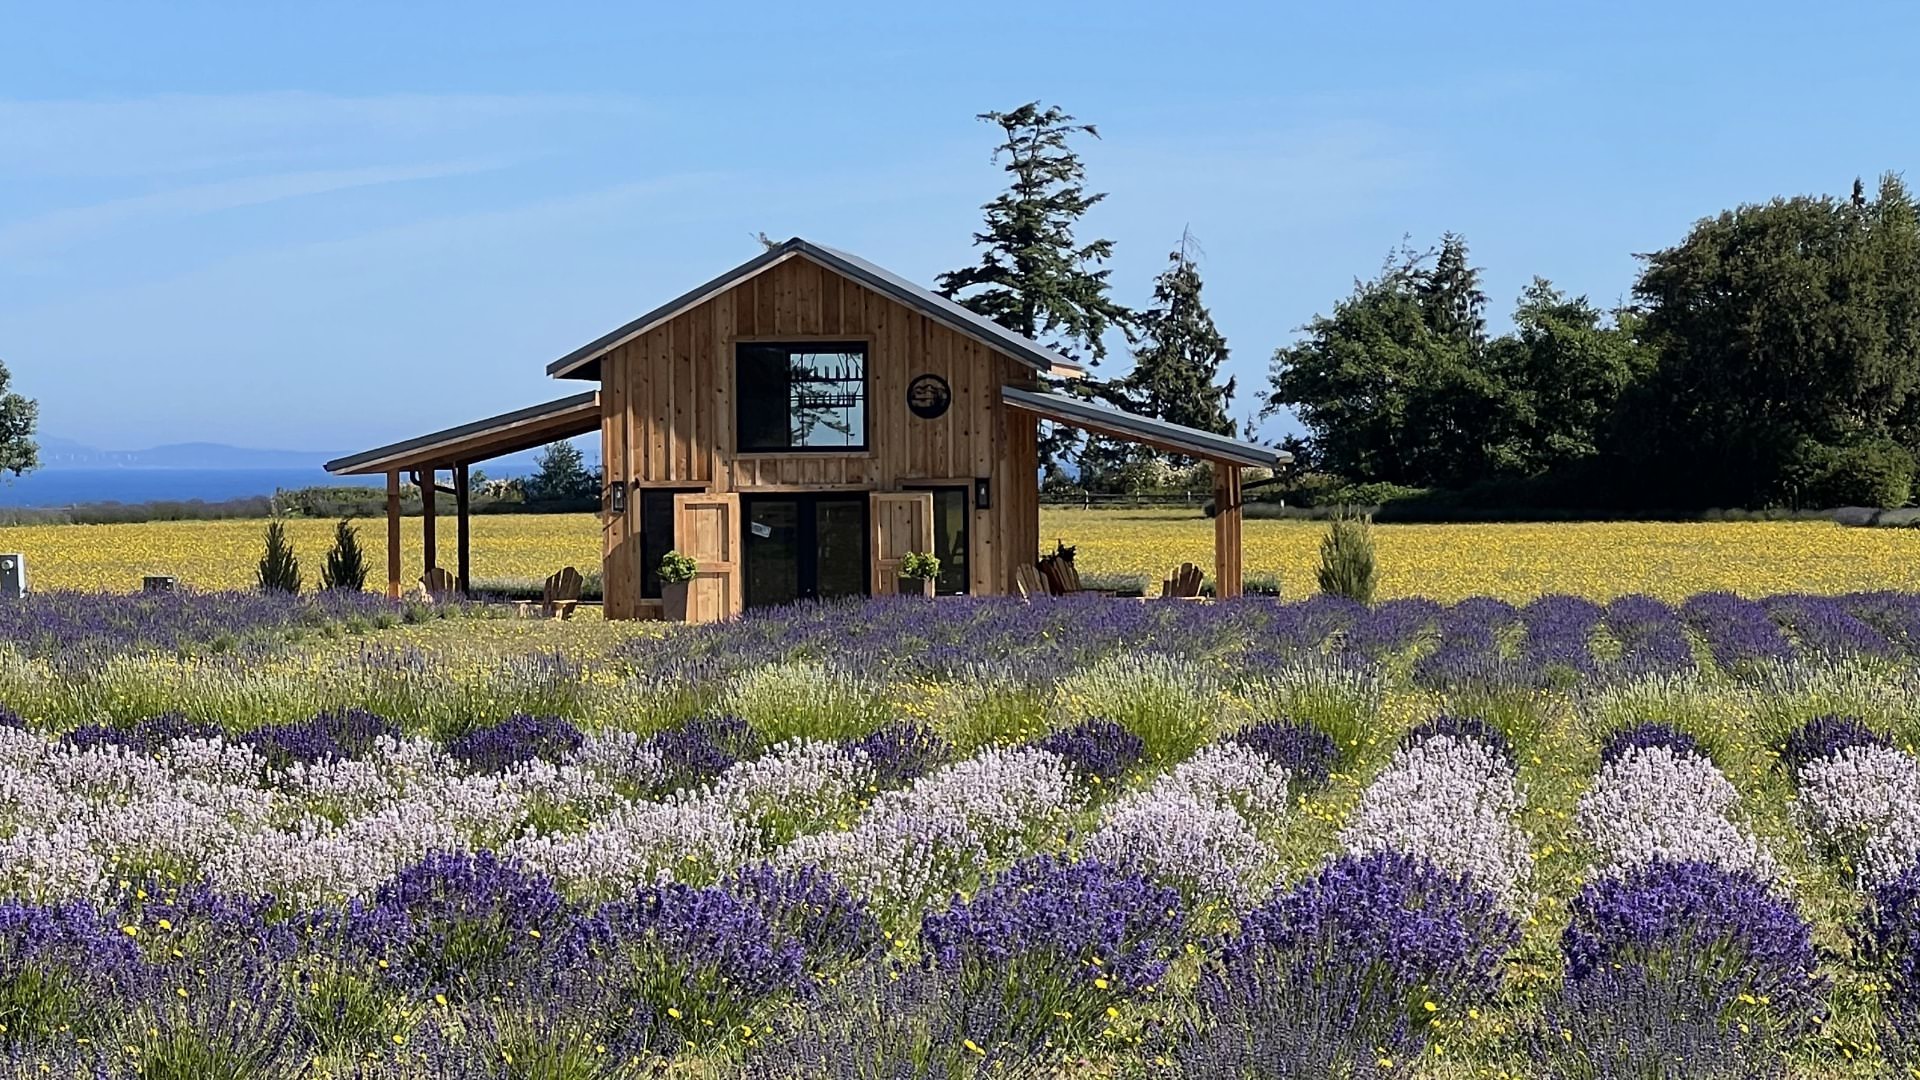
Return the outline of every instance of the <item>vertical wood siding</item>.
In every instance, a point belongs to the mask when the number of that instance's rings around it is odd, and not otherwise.
[[[719,493],[789,489],[893,491],[917,482],[990,478],[992,509],[971,511],[971,589],[978,594],[1008,593],[1015,565],[1035,559],[1038,546],[1036,422],[1000,403],[1001,385],[1034,386],[1031,368],[798,255],[687,311],[603,357],[603,453],[609,479],[624,479],[632,489],[623,514],[612,515],[610,497],[605,503],[606,612],[610,618],[651,614],[657,605],[639,600],[639,487],[682,487]],[[737,454],[734,445],[734,346],[739,339],[810,338],[868,341],[868,451],[860,453]],[[931,422],[912,415],[906,404],[907,385],[926,372],[943,376],[953,392],[949,412]]]

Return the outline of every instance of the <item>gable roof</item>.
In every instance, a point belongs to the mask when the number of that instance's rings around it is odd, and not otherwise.
[[[789,259],[802,257],[917,311],[962,334],[1009,355],[1038,371],[1079,374],[1080,366],[1057,353],[907,279],[856,256],[794,237],[547,365],[547,375],[558,378],[599,379],[599,360],[607,353],[729,289]]]
[[[1057,422],[1192,457],[1222,461],[1252,467],[1276,468],[1294,460],[1287,451],[1150,417],[1145,417],[1095,402],[1059,394],[1007,386],[1000,392],[1008,405]]]
[[[328,473],[354,475],[438,467],[489,459],[597,430],[602,424],[598,390],[586,392],[449,428],[326,462]]]

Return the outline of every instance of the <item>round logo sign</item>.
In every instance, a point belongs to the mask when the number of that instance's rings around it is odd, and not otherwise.
[[[948,411],[951,401],[951,390],[947,381],[941,376],[934,374],[923,374],[912,380],[907,391],[907,401],[910,411],[918,417],[929,420],[937,419]]]

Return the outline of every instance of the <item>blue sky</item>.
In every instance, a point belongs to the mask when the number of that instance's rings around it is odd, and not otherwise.
[[[1210,303],[1233,348],[1241,413],[1254,410],[1269,356],[1409,234],[1423,247],[1446,228],[1464,232],[1492,297],[1496,326],[1534,273],[1609,305],[1628,293],[1638,253],[1674,242],[1697,217],[1773,194],[1844,190],[1854,175],[1909,170],[1920,155],[1920,78],[1911,59],[1920,9],[1896,4],[1398,4],[542,5],[0,4],[0,357],[41,407],[45,433],[116,449],[187,440],[346,451],[567,393],[541,374],[546,362],[753,253],[755,231],[836,244],[922,281],[972,259],[968,238],[1000,180],[978,112],[1040,98],[1099,124],[1103,140],[1084,146],[1093,187],[1111,192],[1086,229],[1117,241],[1116,296],[1140,304],[1185,226],[1201,240]]]

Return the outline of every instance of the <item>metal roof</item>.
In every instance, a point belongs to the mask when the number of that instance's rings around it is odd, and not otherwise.
[[[1001,351],[1042,372],[1080,373],[1080,366],[1057,353],[911,281],[856,256],[794,237],[547,365],[547,374],[557,378],[598,379],[598,360],[612,350],[717,295],[790,258],[803,257],[920,312],[954,330]]]
[[[1106,405],[1053,393],[1006,386],[1001,391],[1007,404],[1065,424],[1199,458],[1224,461],[1252,467],[1276,468],[1292,461],[1292,454],[1278,449],[1153,418],[1139,416]]]
[[[443,467],[501,456],[597,430],[601,423],[598,391],[590,391],[449,428],[330,461],[324,467],[332,474],[367,474],[426,467]]]

